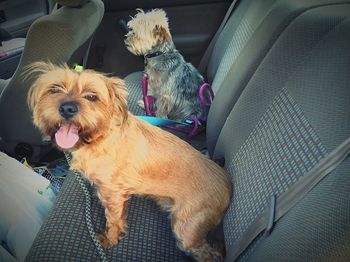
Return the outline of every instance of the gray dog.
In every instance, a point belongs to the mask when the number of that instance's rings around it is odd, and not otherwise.
[[[128,50],[135,55],[143,55],[145,59],[145,72],[148,76],[148,94],[155,97],[155,105],[157,109],[155,114],[159,117],[171,119],[177,121],[182,121],[192,116],[196,117],[199,119],[205,119],[208,109],[201,104],[199,97],[199,88],[204,83],[204,79],[197,70],[191,64],[186,62],[183,57],[176,49],[170,34],[166,13],[160,9],[155,9],[146,13],[139,8],[137,15],[128,22],[129,31],[126,36],[125,43]],[[142,99],[137,104],[144,108]]]

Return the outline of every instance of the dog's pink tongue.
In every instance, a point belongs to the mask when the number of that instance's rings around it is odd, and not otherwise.
[[[64,149],[69,149],[73,147],[78,142],[79,138],[78,131],[79,131],[77,127],[71,124],[62,124],[57,132],[56,131],[55,138],[56,142],[58,146]]]

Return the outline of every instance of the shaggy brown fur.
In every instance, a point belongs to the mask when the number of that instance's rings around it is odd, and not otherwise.
[[[34,63],[30,69],[30,74],[40,74],[29,91],[28,102],[33,112],[33,121],[45,136],[51,136],[54,140],[55,134],[62,125],[75,126],[79,131],[79,140],[69,150],[72,154],[71,168],[80,171],[97,186],[99,197],[104,207],[107,220],[105,232],[98,237],[105,248],[118,244],[127,228],[126,219],[127,202],[131,194],[153,196],[164,209],[171,211],[172,221],[172,229],[178,240],[179,248],[188,251],[199,261],[214,261],[220,257],[218,253],[206,243],[206,237],[209,230],[219,224],[229,203],[231,194],[231,185],[223,169],[194,149],[190,145],[171,134],[140,120],[127,111],[126,94],[122,80],[115,78],[109,78],[99,73],[89,70],[79,73],[71,70],[66,66],[59,67],[44,63]],[[72,118],[66,119],[59,112],[60,105],[67,102],[77,104],[78,111]]]

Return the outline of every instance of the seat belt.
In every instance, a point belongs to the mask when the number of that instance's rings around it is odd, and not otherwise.
[[[87,64],[91,48],[92,43],[94,38],[95,33],[93,33],[90,37],[88,44],[88,45],[84,54],[82,64],[83,64],[83,68],[85,69],[87,68]]]
[[[231,15],[231,14],[235,7],[238,1],[239,0],[233,0],[228,9],[226,13],[224,18],[215,34],[211,40],[199,64],[198,69],[201,74],[204,75],[206,69],[208,64],[209,59],[212,53],[212,51],[217,40],[220,34],[227,22]]]
[[[286,191],[277,196],[272,196],[270,208],[267,208],[252,224],[240,240],[235,243],[232,248],[227,248],[227,254],[225,258],[225,262],[232,262],[236,260],[255,239],[258,235],[264,231],[266,235],[269,235],[275,223],[293,207],[324,178],[340,165],[348,156],[350,153],[350,136],[346,140],[337,147],[328,155],[324,158],[320,160],[318,164],[308,172],[308,174],[302,177]]]

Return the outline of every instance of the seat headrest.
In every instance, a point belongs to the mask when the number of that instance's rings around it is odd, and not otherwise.
[[[72,7],[78,7],[82,6],[87,2],[89,1],[87,0],[55,0],[55,1],[58,5]]]

